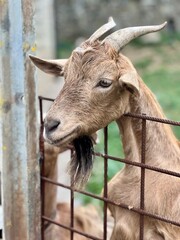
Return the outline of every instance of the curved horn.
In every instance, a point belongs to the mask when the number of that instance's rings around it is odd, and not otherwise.
[[[164,23],[160,25],[148,26],[144,26],[132,27],[121,29],[117,31],[106,37],[103,41],[103,42],[107,42],[118,52],[126,45],[131,41],[136,38],[143,35],[161,30],[162,29],[166,26],[167,22],[164,22]]]
[[[102,26],[91,35],[91,36],[87,41],[91,42],[89,43],[93,42],[98,39],[107,32],[116,26],[116,24],[111,16],[110,18],[109,16],[108,22],[109,23],[107,23]]]

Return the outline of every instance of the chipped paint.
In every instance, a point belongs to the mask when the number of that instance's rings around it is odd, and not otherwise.
[[[12,227],[12,223],[9,219],[9,221],[7,221],[5,225],[7,226],[5,227]]]
[[[0,0],[0,4],[2,4],[2,6],[5,2],[5,0]]]
[[[8,149],[6,148],[8,147],[4,146],[2,147],[3,151],[6,151]]]
[[[0,41],[0,47],[1,49],[4,45],[4,42],[2,41]]]
[[[24,52],[25,51],[26,52],[30,50],[30,51],[35,52],[37,50],[37,46],[36,43],[32,44],[32,45],[28,42],[24,42],[22,46]]]
[[[30,48],[30,44],[28,42],[24,42],[22,45],[23,51],[28,51]]]
[[[37,50],[37,46],[35,42],[31,48],[31,51],[34,52]]]
[[[0,98],[0,106],[1,108],[4,102],[4,99],[2,98]]]

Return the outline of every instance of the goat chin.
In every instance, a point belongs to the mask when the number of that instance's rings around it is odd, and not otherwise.
[[[83,188],[87,182],[91,174],[93,165],[93,141],[92,137],[86,136],[81,136],[73,141],[74,150],[73,155],[69,163],[69,165],[68,167],[70,175],[72,179],[72,183],[75,188]]]

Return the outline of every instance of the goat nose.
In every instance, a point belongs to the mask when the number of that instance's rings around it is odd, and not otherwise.
[[[60,121],[56,120],[51,120],[53,119],[46,121],[45,123],[45,127],[46,133],[50,133],[56,130],[59,125],[60,125]]]

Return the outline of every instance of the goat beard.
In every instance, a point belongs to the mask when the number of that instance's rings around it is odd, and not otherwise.
[[[69,161],[68,171],[71,177],[71,183],[74,188],[81,189],[85,186],[88,180],[91,175],[92,170],[93,166],[93,141],[91,137],[87,136],[81,136],[73,141],[74,151],[72,152],[72,156],[70,162]]]

